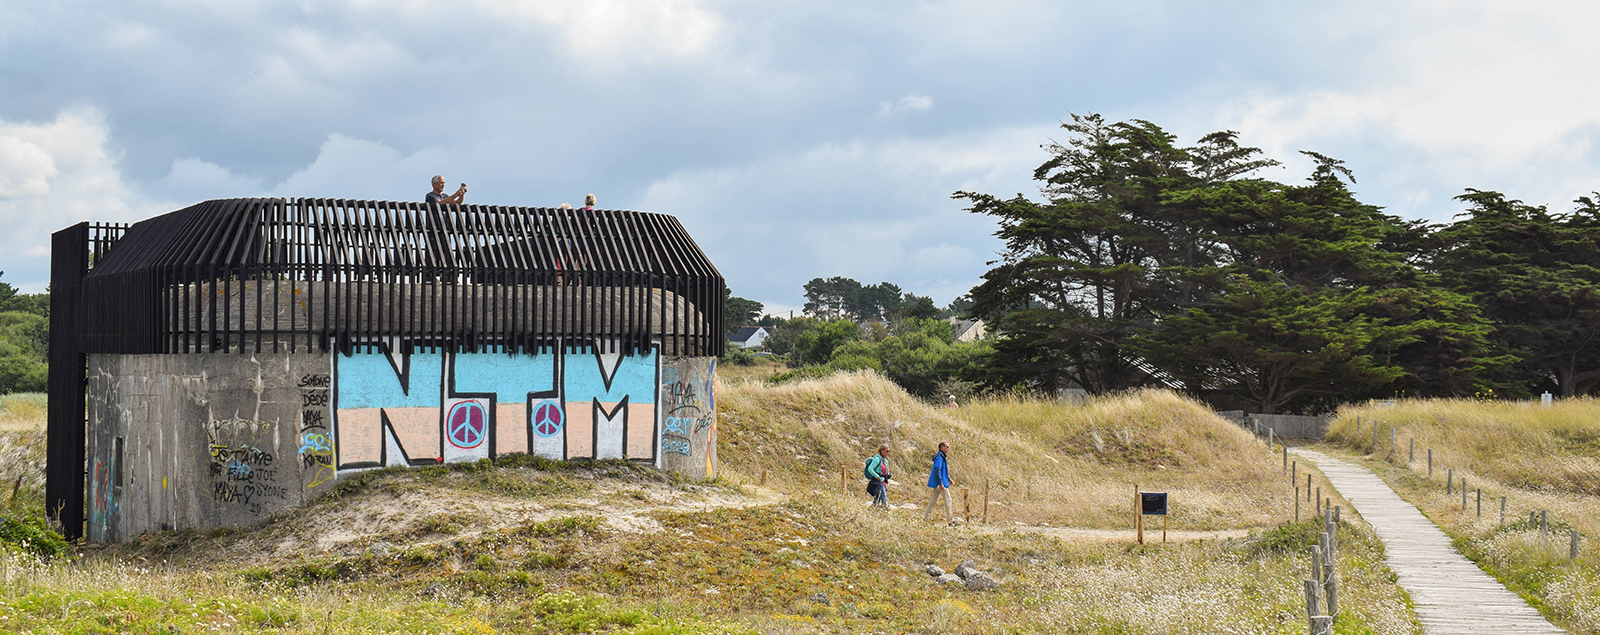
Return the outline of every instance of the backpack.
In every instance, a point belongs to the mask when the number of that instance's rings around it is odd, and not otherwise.
[[[863,470],[863,474],[866,479],[870,481],[875,481],[879,479],[879,475],[873,473],[874,461],[880,459],[879,455],[875,455],[867,459]]]

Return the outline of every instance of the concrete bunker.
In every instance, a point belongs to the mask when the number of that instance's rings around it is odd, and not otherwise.
[[[724,280],[675,218],[653,213],[314,199],[236,199],[209,201],[127,226],[82,223],[53,235],[50,400],[46,501],[69,535],[100,541],[122,541],[150,530],[247,526],[320,495],[344,477],[379,467],[450,464],[523,453],[558,460],[628,459],[699,479],[716,475],[715,360],[722,353]]]

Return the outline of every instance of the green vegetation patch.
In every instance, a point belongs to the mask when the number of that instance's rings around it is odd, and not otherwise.
[[[66,553],[71,549],[70,544],[48,526],[43,519],[32,516],[11,515],[0,517],[0,546],[49,558]]]

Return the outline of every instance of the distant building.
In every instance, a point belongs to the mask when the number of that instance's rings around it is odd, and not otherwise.
[[[969,319],[965,320],[952,317],[947,320],[953,325],[954,341],[959,342],[973,342],[984,338],[988,332],[983,319]]]
[[[765,339],[771,334],[767,327],[755,326],[757,327],[741,327],[734,332],[729,338],[730,343],[746,349],[757,348],[763,345]]]

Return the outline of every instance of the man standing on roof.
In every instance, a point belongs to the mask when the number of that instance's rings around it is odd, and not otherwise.
[[[464,182],[461,186],[453,195],[445,196],[443,192],[445,185],[445,179],[440,175],[435,175],[432,179],[432,191],[425,195],[425,203],[435,203],[458,204],[462,203],[467,188]]]

